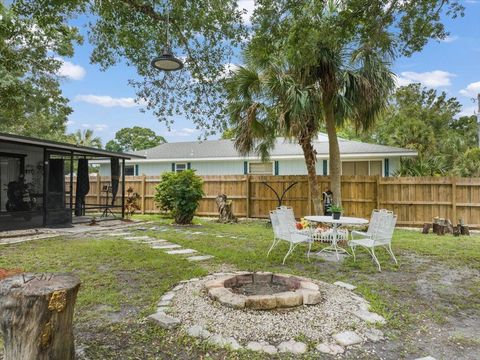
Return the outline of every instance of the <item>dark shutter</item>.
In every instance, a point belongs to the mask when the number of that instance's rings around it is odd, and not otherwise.
[[[274,164],[274,173],[275,175],[279,175],[279,161],[275,161]]]
[[[244,161],[244,174],[247,175],[248,173],[248,162],[246,161]]]
[[[172,162],[171,167],[172,172],[175,172],[175,163],[173,163]]]
[[[139,175],[139,166],[137,163],[135,166],[135,170],[134,175],[137,176]]]
[[[187,164],[187,169],[191,169],[191,164],[189,161]]]
[[[389,160],[387,157],[384,161],[384,176],[387,177],[389,176]]]
[[[327,162],[327,160],[323,160],[323,174],[325,177],[328,173]]]

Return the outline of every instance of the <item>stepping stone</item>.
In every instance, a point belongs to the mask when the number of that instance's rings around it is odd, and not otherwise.
[[[181,248],[181,246],[177,244],[168,244],[166,245],[160,245],[152,246],[153,249],[161,249],[165,250],[168,249],[172,249]]]
[[[172,329],[176,327],[181,323],[179,319],[173,317],[166,314],[162,312],[158,312],[149,316],[148,315],[148,319],[155,322],[163,328],[166,329]]]
[[[174,250],[166,251],[167,254],[172,255],[177,255],[188,254],[197,253],[197,251],[193,249],[183,249],[179,250]]]
[[[333,252],[325,251],[320,253],[314,254],[310,254],[316,257],[324,260],[330,262],[338,263],[342,263],[344,260],[348,255],[341,253],[338,254],[338,259],[337,257],[335,253],[336,252]]]
[[[380,330],[373,328],[372,329],[368,329],[365,333],[365,335],[370,341],[375,342],[382,340],[383,340],[384,336],[383,332]]]
[[[415,359],[416,360],[436,360],[436,359],[430,356],[426,356],[428,357],[424,357]]]
[[[110,236],[117,236],[122,237],[127,236],[132,234],[129,232],[120,232],[118,233],[108,233],[105,235]]]
[[[386,322],[385,318],[384,318],[380,315],[379,314],[367,311],[359,310],[361,311],[352,312],[353,314],[362,320],[368,323],[377,323],[385,324]]]
[[[171,305],[171,300],[162,300],[157,303],[157,307],[166,307]]]
[[[123,239],[134,241],[139,240],[143,240],[152,239],[152,240],[154,239],[148,236],[131,236],[130,237],[126,237]]]
[[[174,298],[175,294],[175,293],[171,291],[166,293],[162,296],[161,300],[164,301],[170,301]]]
[[[362,342],[362,338],[356,333],[352,331],[347,331],[333,335],[333,339],[340,345],[344,346],[348,346],[360,343]]]
[[[259,342],[255,342],[253,341],[248,343],[246,348],[249,350],[259,352],[263,352],[267,353],[271,355],[276,354],[278,351],[276,347],[268,343],[263,341]]]
[[[220,335],[216,334],[216,335],[211,336],[208,340],[209,343],[221,347],[229,347],[233,350],[238,350],[242,348],[242,346],[232,337],[230,337],[226,338]]]
[[[316,346],[316,350],[320,352],[329,354],[334,355],[336,355],[344,353],[344,349],[342,346],[335,344],[321,343]]]
[[[296,354],[302,354],[306,352],[307,350],[307,346],[305,343],[292,340],[288,341],[286,341],[279,344],[278,347],[279,352],[282,353],[286,352]]]
[[[168,244],[168,241],[166,240],[153,240],[155,241],[151,241],[145,242],[153,246],[154,245],[164,245]]]
[[[188,257],[187,260],[190,261],[194,262],[199,261],[203,261],[208,260],[214,257],[215,256],[209,255],[198,255],[200,256],[196,256]]]
[[[339,281],[335,282],[334,281],[334,285],[336,285],[340,287],[342,287],[348,290],[352,290],[356,289],[356,286],[343,282]]]

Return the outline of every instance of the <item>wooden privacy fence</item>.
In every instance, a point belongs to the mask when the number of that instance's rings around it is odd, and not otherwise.
[[[352,216],[369,218],[372,210],[376,208],[385,208],[394,211],[398,216],[398,226],[419,226],[426,222],[431,222],[433,217],[437,216],[450,219],[455,223],[461,218],[472,227],[480,227],[480,178],[426,177],[408,177],[342,176],[342,200],[346,216]],[[302,217],[313,213],[313,206],[306,176],[268,176],[236,175],[232,176],[203,176],[205,197],[201,200],[197,215],[218,216],[215,199],[218,194],[226,194],[233,202],[233,212],[239,217],[268,218],[269,211],[277,206],[278,202],[274,192],[264,184],[266,182],[280,194],[292,183],[297,182],[284,196],[283,205],[293,206],[296,216]],[[126,189],[130,186],[141,196],[140,204],[142,213],[155,213],[159,212],[154,203],[155,186],[159,181],[159,176],[126,176]],[[104,185],[110,185],[110,177],[90,177],[90,192],[87,196],[87,204],[104,204],[106,199],[102,189]],[[321,192],[329,189],[329,176],[318,176]]]

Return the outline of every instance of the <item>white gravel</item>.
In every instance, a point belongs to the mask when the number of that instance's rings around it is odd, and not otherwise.
[[[184,329],[198,324],[213,333],[228,337],[233,337],[245,345],[250,341],[265,341],[276,344],[293,339],[299,336],[304,336],[311,340],[320,342],[328,340],[334,334],[352,329],[364,339],[369,326],[350,312],[366,308],[366,301],[348,290],[321,281],[311,280],[319,285],[324,301],[314,306],[302,306],[284,311],[270,311],[238,310],[226,307],[208,297],[204,289],[204,283],[216,277],[209,276],[197,281],[185,283],[183,288],[177,291],[172,302],[172,310],[169,314],[179,319]]]

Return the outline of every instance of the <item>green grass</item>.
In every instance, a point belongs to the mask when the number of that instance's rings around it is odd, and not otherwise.
[[[413,231],[397,230],[392,244],[401,266],[395,265],[384,250],[378,252],[383,271],[379,273],[366,252],[359,252],[355,263],[350,257],[341,264],[327,262],[314,258],[310,262],[305,255],[305,247],[300,246],[283,266],[282,261],[287,249],[287,244],[280,244],[267,259],[266,254],[272,242],[272,229],[263,221],[244,222],[237,224],[221,224],[196,217],[194,227],[169,227],[166,232],[143,231],[138,234],[165,239],[197,250],[201,253],[215,255],[214,259],[204,264],[190,263],[181,257],[171,256],[142,244],[122,240],[82,239],[56,238],[0,247],[0,267],[19,268],[29,272],[72,272],[80,277],[82,281],[75,313],[76,336],[87,348],[87,355],[92,359],[172,359],[262,359],[266,356],[244,352],[231,353],[226,350],[217,349],[183,335],[165,331],[144,321],[145,316],[153,312],[161,295],[181,280],[202,276],[225,267],[243,270],[284,272],[306,276],[330,282],[340,280],[358,285],[356,291],[370,302],[372,310],[381,314],[388,320],[382,328],[392,339],[404,342],[403,348],[405,353],[416,351],[411,334],[423,330],[424,321],[432,321],[441,326],[451,317],[462,311],[478,311],[480,307],[480,280],[473,279],[456,285],[460,293],[448,292],[448,286],[435,285],[435,297],[426,300],[415,295],[417,274],[435,264],[454,269],[480,269],[480,237],[427,236]],[[171,225],[172,219],[156,215],[137,217],[146,220],[152,220],[158,225]],[[433,272],[429,275],[434,282],[440,282],[439,274]],[[116,314],[123,314],[119,320],[111,320]],[[325,245],[315,244],[314,252]],[[203,234],[185,234],[185,230]],[[455,340],[460,343],[459,335]]]

